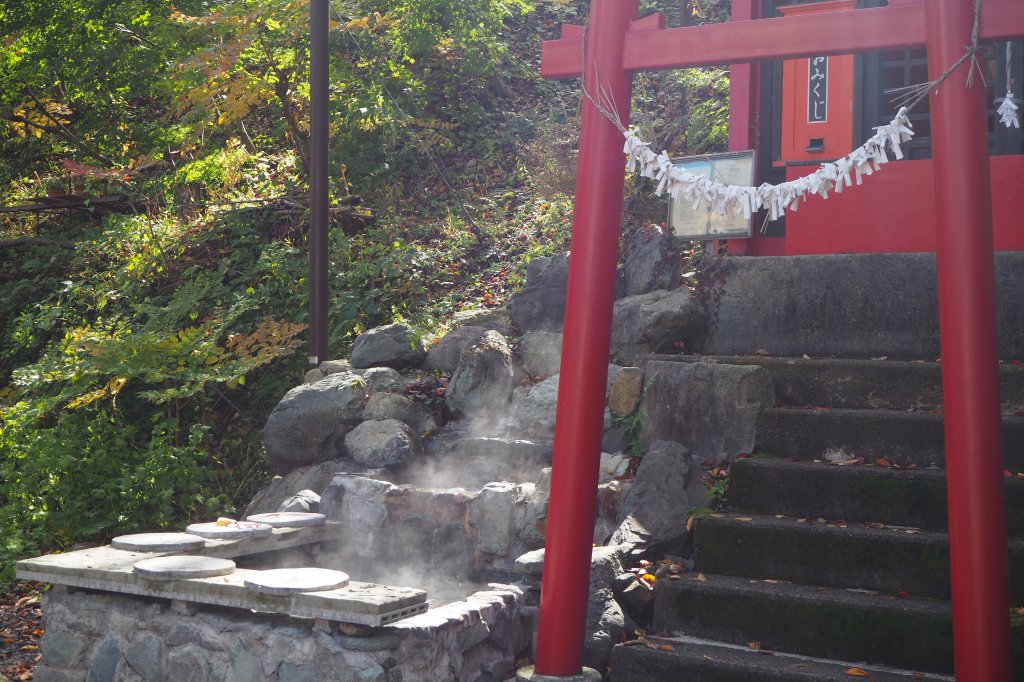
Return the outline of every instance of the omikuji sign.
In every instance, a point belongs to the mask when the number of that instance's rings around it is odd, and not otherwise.
[[[998,368],[996,356],[992,224],[985,89],[977,78],[971,87],[965,84],[971,60],[967,60],[930,99],[938,266],[956,670],[959,681],[1010,682],[1006,539],[1003,496]],[[569,279],[536,664],[538,675],[569,676],[580,674],[593,525],[624,175],[621,132],[588,99],[584,101]],[[561,39],[543,44],[542,75],[551,78],[582,77],[587,92],[612,104],[619,121],[628,125],[632,74],[637,71],[732,63],[733,111],[731,137],[749,141],[751,128],[749,95],[752,81],[748,63],[772,59],[801,60],[926,44],[930,79],[936,79],[971,46],[975,4],[969,0],[891,0],[889,7],[810,13],[754,21],[757,0],[733,0],[732,23],[667,29],[660,14],[637,19],[638,0],[593,0],[589,27],[563,26]],[[994,40],[1024,35],[1024,13],[1020,0],[983,0],[980,38]],[[830,116],[829,112],[814,111],[809,97],[807,114]]]

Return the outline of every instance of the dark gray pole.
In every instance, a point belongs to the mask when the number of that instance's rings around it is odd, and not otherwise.
[[[310,154],[310,194],[309,271],[310,303],[309,364],[314,367],[328,359],[328,193],[328,107],[329,99],[328,76],[328,37],[329,25],[328,0],[311,0],[310,9]]]

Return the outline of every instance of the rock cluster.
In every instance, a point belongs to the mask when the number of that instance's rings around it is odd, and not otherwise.
[[[320,510],[346,526],[345,550],[332,558],[349,566],[370,566],[382,560],[460,577],[523,569],[516,559],[544,545],[561,358],[562,328],[570,259],[563,257],[536,258],[529,264],[526,287],[511,299],[506,309],[458,313],[449,332],[425,349],[417,332],[399,323],[371,330],[356,339],[350,360],[327,361],[307,375],[305,384],[289,391],[268,420],[264,433],[270,465],[281,476],[249,509],[263,512],[274,504],[307,505],[299,489],[321,493]],[[757,413],[772,403],[771,381],[760,368],[673,361],[656,355],[698,351],[709,330],[703,302],[679,281],[679,255],[671,237],[655,227],[634,234],[619,285],[611,340],[594,543],[602,548],[595,555],[588,626],[587,663],[603,670],[611,645],[628,625],[611,586],[623,570],[622,558],[684,534],[687,511],[696,504],[691,463],[749,452]]]

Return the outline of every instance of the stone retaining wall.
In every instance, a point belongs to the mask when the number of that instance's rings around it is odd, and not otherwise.
[[[55,588],[44,597],[45,657],[34,677],[40,682],[133,682],[137,681],[310,682],[430,682],[451,681],[496,682],[514,677],[516,659],[529,650],[531,629],[522,591],[514,586],[494,584],[491,589],[385,627],[370,628],[214,607],[207,607],[93,591]]]

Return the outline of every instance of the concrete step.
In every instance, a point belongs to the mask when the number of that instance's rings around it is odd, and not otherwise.
[[[856,409],[915,410],[925,412],[942,408],[941,364],[933,361],[870,360],[860,359],[748,356],[656,355],[647,358],[660,361],[701,362],[737,365],[756,365],[768,369],[773,375],[777,406],[800,407],[811,406]],[[1011,414],[1024,409],[1024,366],[1004,361],[999,367],[1001,396],[1004,413]]]
[[[767,408],[758,419],[756,441],[758,451],[780,457],[796,456],[801,459],[820,459],[828,450],[839,451],[871,461],[883,457],[897,465],[944,466],[944,437],[942,415],[869,409],[830,409]],[[1003,416],[1003,464],[1014,472],[1024,470],[1024,417]]]
[[[742,645],[755,641],[765,649],[845,661],[859,661],[917,671],[949,674],[953,669],[951,608],[948,602],[913,597],[897,598],[887,595],[804,585],[777,583],[703,573],[691,573],[679,580],[658,580],[655,593],[654,632],[668,631]]]
[[[879,527],[833,520],[831,524],[822,519],[746,515],[738,512],[701,517],[697,520],[694,540],[696,569],[703,572],[751,578],[766,578],[833,588],[853,588],[879,592],[886,596],[895,594],[948,599],[950,594],[948,534],[894,526]],[[1024,539],[1008,541],[1011,603],[1024,603]]]
[[[946,472],[939,469],[895,469],[870,463],[844,466],[823,462],[790,461],[780,458],[767,459],[751,458],[734,461],[730,469],[729,503],[734,510],[763,514],[783,514],[793,517],[843,519],[849,522],[869,521],[941,531],[947,530]],[[1024,479],[1007,478],[1005,489],[1008,535],[1024,537]]]
[[[859,667],[873,682],[953,682],[953,676],[897,669],[860,662],[842,662],[762,649],[755,650],[745,645],[731,644],[687,636],[649,637],[650,643],[661,648],[653,649],[644,645],[616,646],[612,653],[611,682],[848,682],[856,678],[846,671]]]

